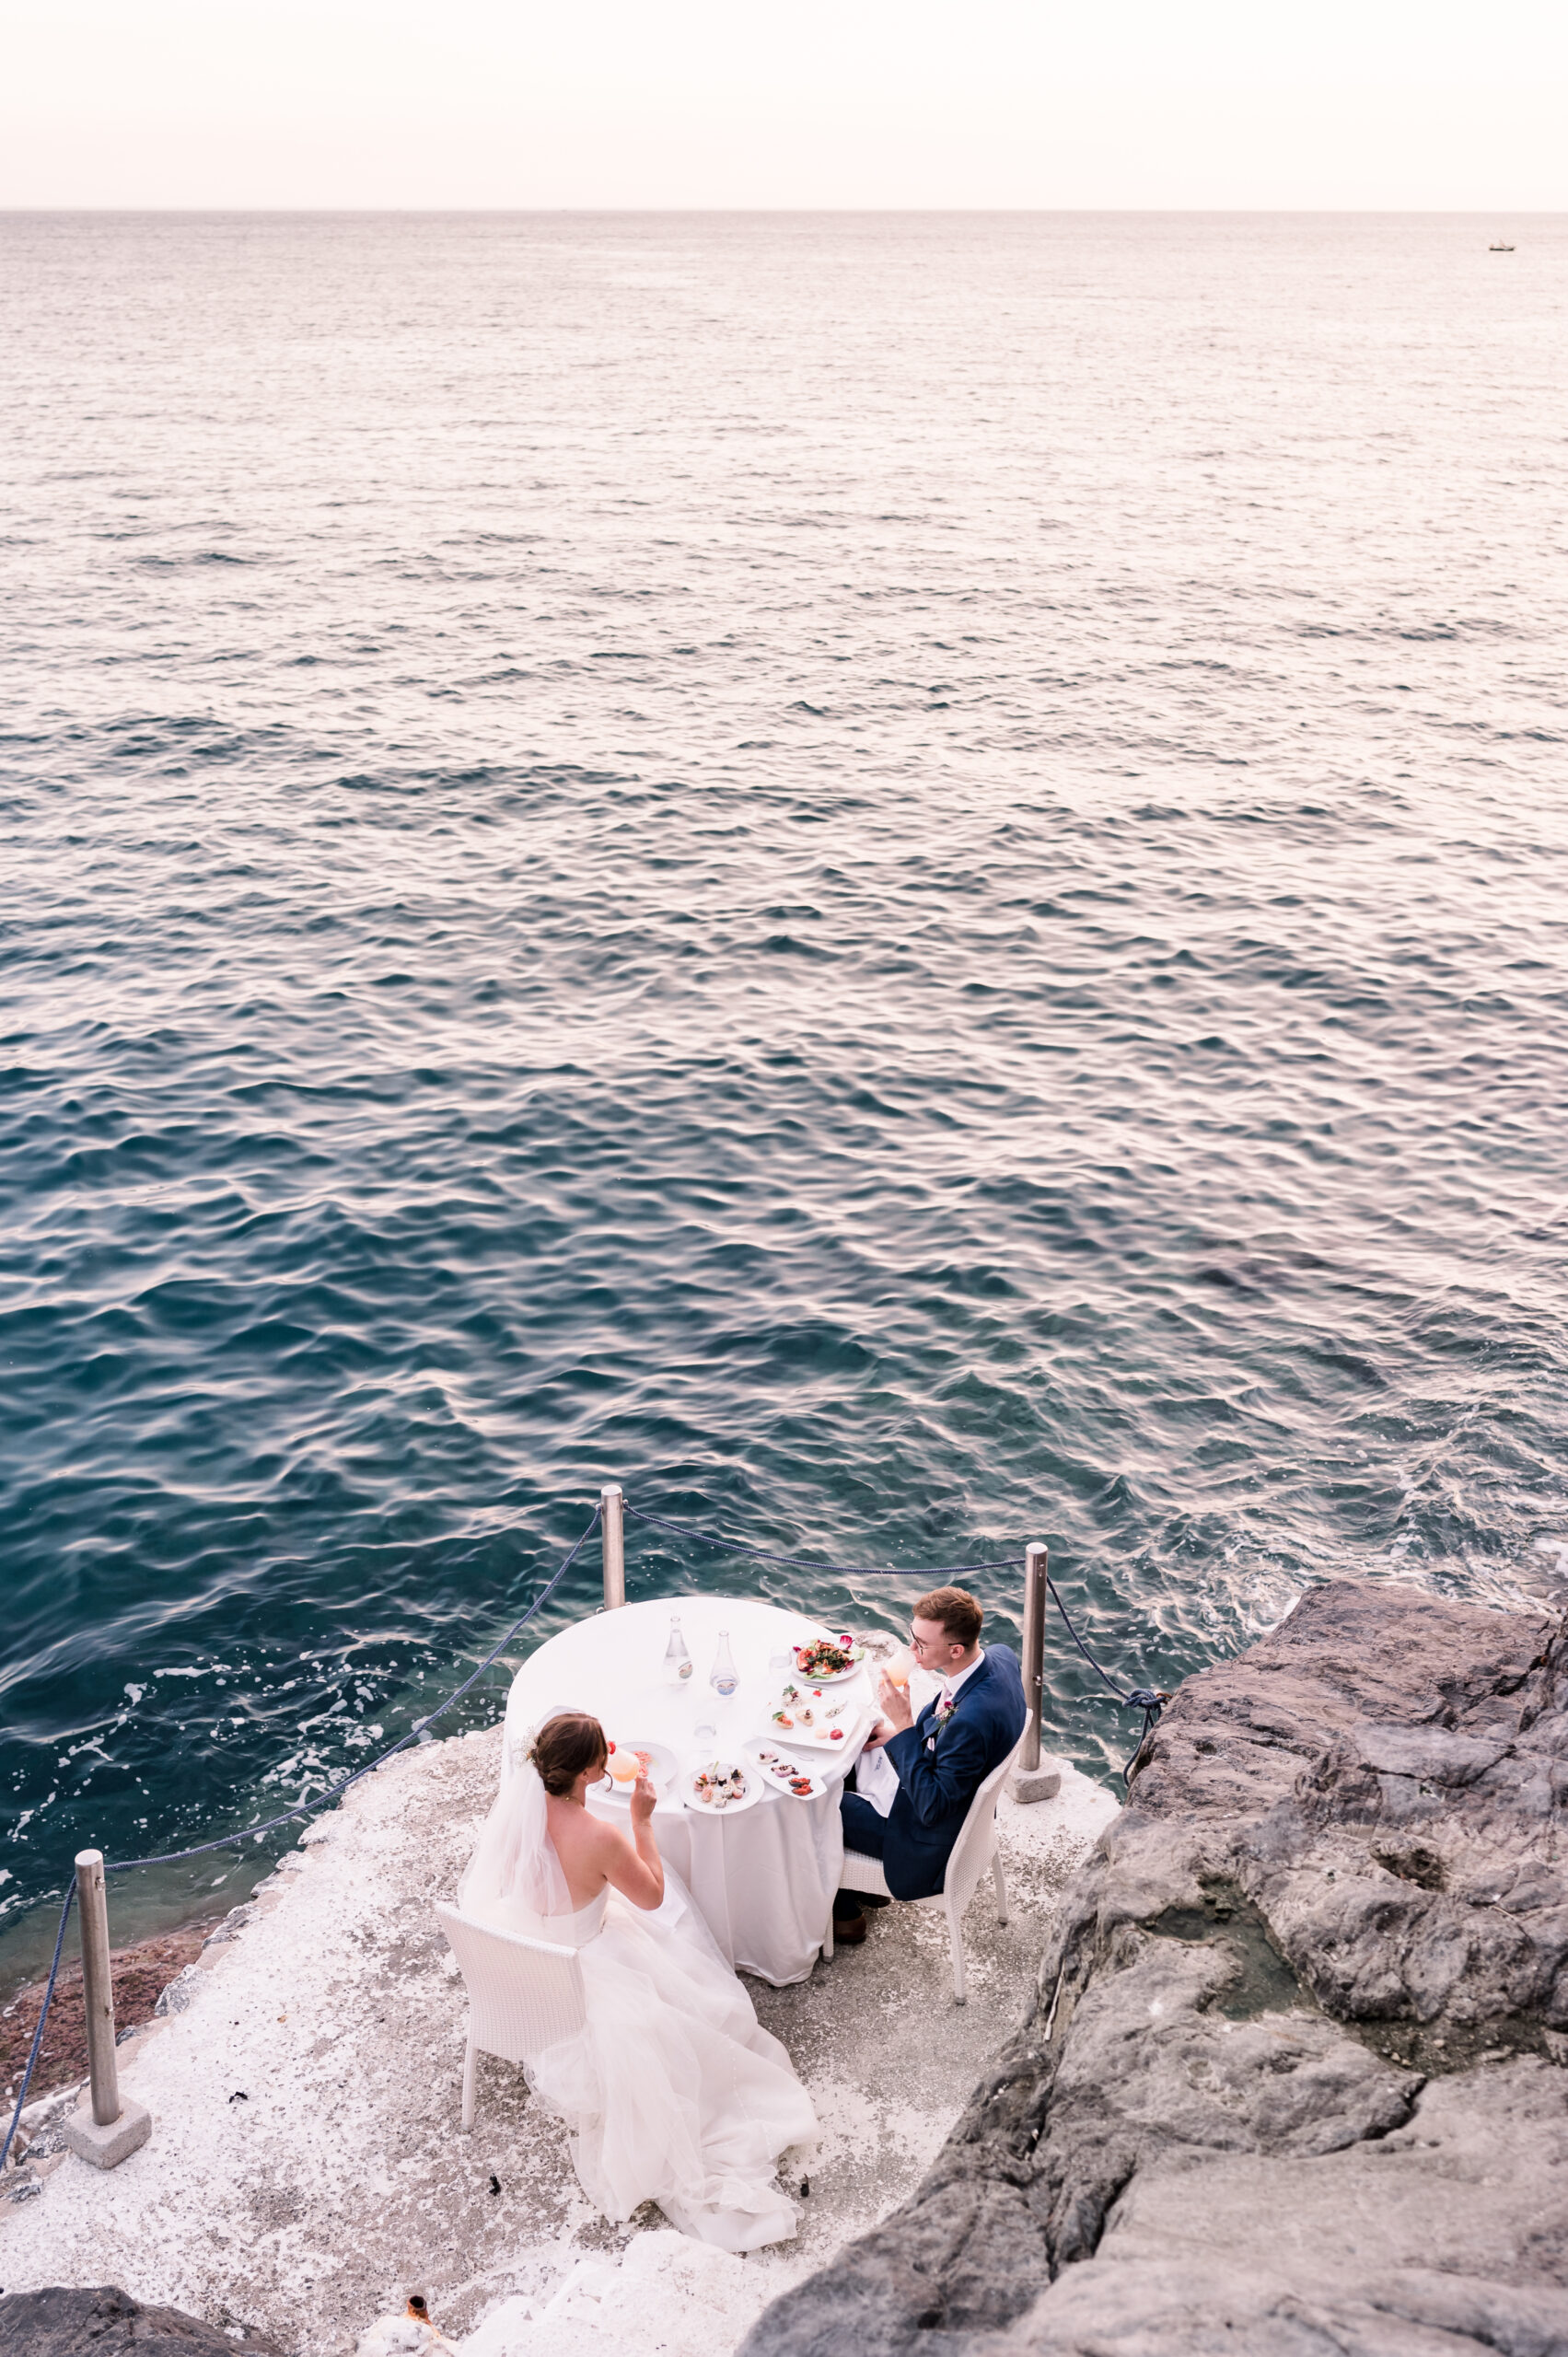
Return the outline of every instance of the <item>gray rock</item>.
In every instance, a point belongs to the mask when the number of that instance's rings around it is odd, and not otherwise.
[[[64,2150],[66,2145],[66,2124],[75,2104],[64,2104],[41,2121],[35,2132],[29,2135],[25,2128],[19,2129],[17,2142],[12,2153],[19,2158],[24,2154],[29,2162],[35,2162]]]
[[[0,2347],[7,2357],[127,2357],[133,2351],[135,2357],[285,2357],[277,2345],[241,2327],[226,2331],[169,2308],[147,2308],[116,2286],[80,2289],[52,2288],[0,2298]]]
[[[254,1919],[256,1909],[252,1903],[245,1902],[231,1910],[203,1943],[203,1950],[228,1943],[238,1937],[245,1926]]]
[[[1145,1747],[1131,1799],[1072,1887],[1030,2010],[911,2203],[763,2313],[742,2357],[1568,2357],[1568,1635],[1543,1619],[1490,1613],[1366,1581],[1317,1589],[1270,1638],[1185,1684]]]
[[[19,2160],[23,2154],[42,2155],[64,2148],[64,2122],[78,2099],[84,2082],[57,2088],[27,2106],[20,2115],[16,2143],[12,2146],[13,2161]]]
[[[208,1976],[196,1963],[188,1964],[161,1991],[154,2007],[155,2016],[165,2017],[186,2011]],[[210,1945],[214,1943],[210,1940],[204,1945]]]

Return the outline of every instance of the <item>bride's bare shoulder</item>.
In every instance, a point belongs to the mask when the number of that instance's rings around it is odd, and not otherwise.
[[[614,1826],[587,1810],[575,1808],[564,1814],[560,1827],[552,1829],[558,1849],[563,1841],[578,1854],[597,1857],[615,1854],[627,1844],[625,1836]]]
[[[633,1846],[627,1834],[612,1824],[597,1817],[590,1816],[587,1820],[592,1829],[593,1854],[599,1856],[610,1856],[633,1852]]]

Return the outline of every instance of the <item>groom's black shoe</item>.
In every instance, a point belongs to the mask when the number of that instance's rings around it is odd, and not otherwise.
[[[890,1896],[885,1894],[855,1893],[863,1910],[877,1910],[886,1907],[891,1903]]]
[[[834,1895],[832,1909],[834,1942],[842,1945],[857,1945],[865,1938],[867,1930],[861,1895],[841,1888]]]

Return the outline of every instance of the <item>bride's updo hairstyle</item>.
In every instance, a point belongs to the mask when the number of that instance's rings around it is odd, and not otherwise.
[[[549,1719],[539,1730],[529,1754],[549,1795],[559,1797],[568,1794],[577,1778],[585,1772],[603,1769],[608,1759],[608,1744],[600,1723],[588,1713],[565,1711]]]

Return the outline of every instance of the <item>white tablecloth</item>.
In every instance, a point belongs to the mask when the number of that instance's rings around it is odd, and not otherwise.
[[[689,1771],[716,1758],[739,1763],[746,1738],[770,1736],[784,1749],[791,1738],[769,1724],[769,1713],[794,1668],[770,1663],[822,1629],[820,1622],[757,1601],[686,1596],[632,1604],[575,1624],[541,1646],[516,1675],[507,1705],[503,1774],[514,1772],[530,1730],[553,1708],[579,1708],[598,1716],[611,1740],[663,1742]],[[876,1714],[870,1678],[864,1674],[830,1693],[850,1704],[844,1723],[852,1728],[841,1752],[800,1747],[792,1755],[824,1777],[828,1790],[807,1802],[769,1787],[760,1802],[733,1815],[713,1816],[661,1800],[652,1821],[662,1856],[688,1887],[729,1963],[780,1987],[807,1978],[825,1936],[843,1852],[838,1794]],[[664,1683],[663,1666],[671,1617],[679,1618],[693,1665],[691,1678],[679,1689]],[[734,1697],[723,1701],[708,1683],[720,1631],[726,1631],[740,1682]],[[589,1804],[612,1822],[630,1824],[625,1803],[596,1796]],[[716,1732],[700,1738],[694,1730],[704,1724]]]

